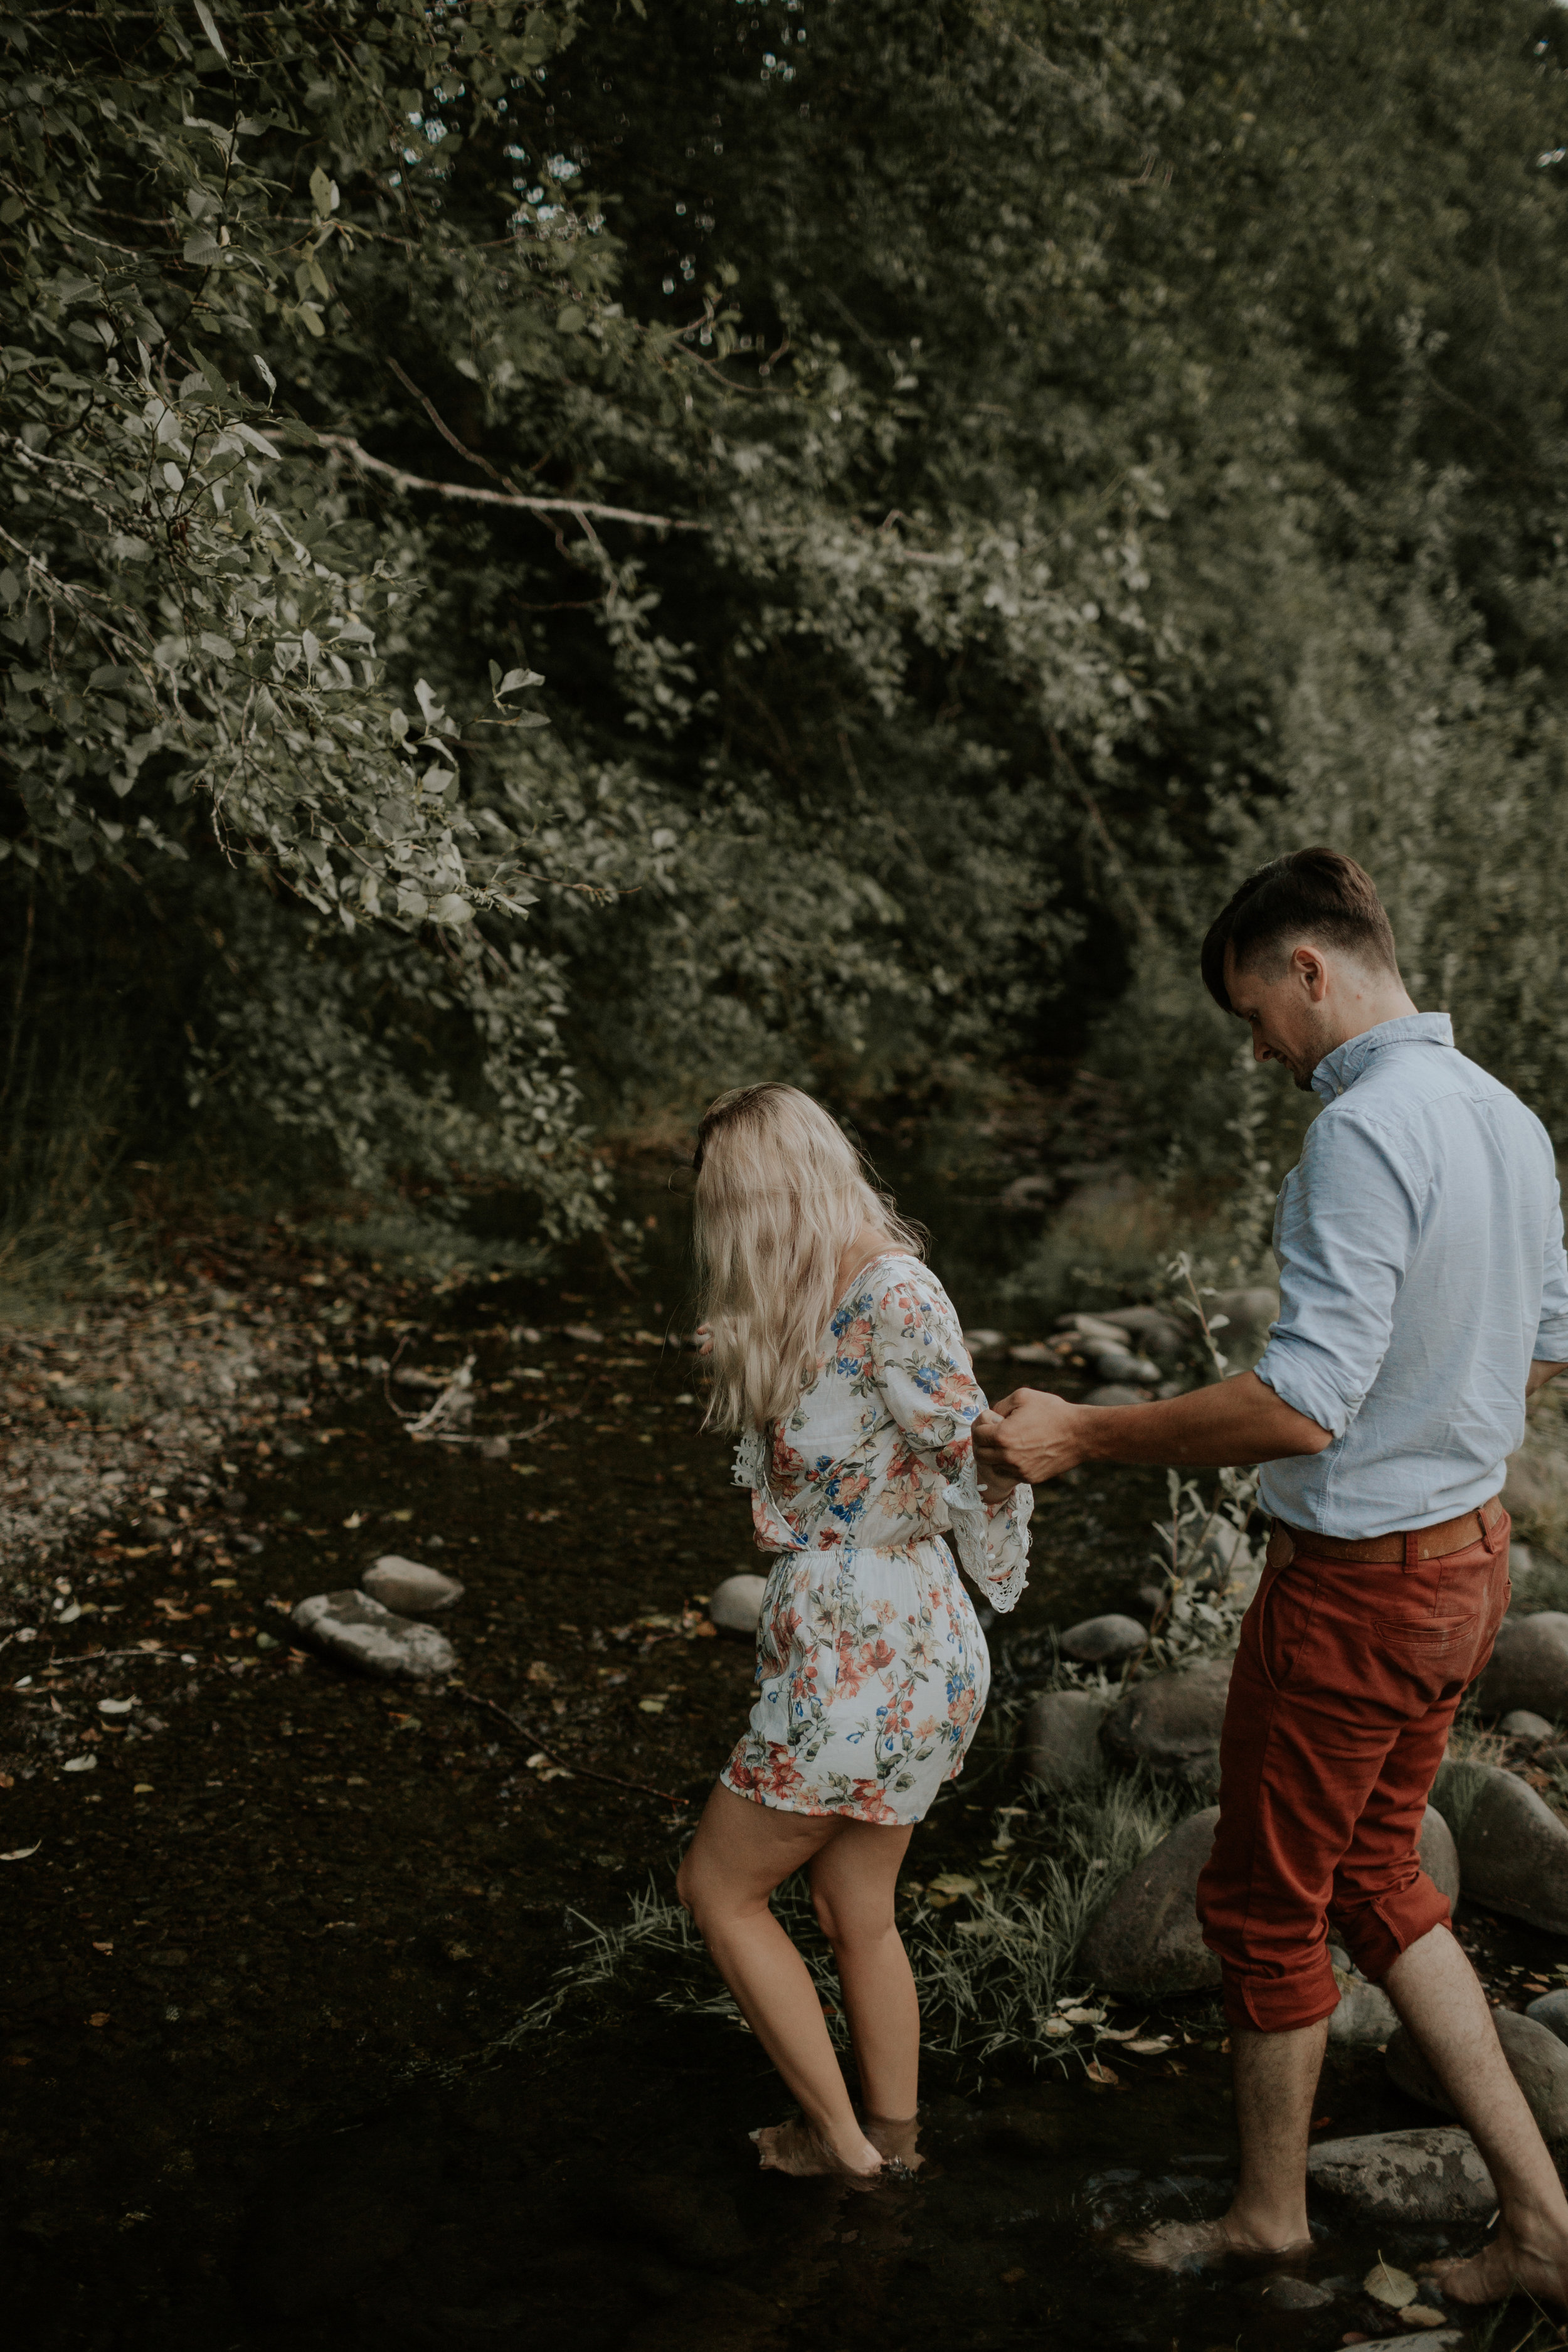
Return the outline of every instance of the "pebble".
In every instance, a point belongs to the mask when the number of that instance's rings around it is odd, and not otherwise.
[[[1527,1616],[1508,1615],[1500,1629],[1490,1661],[1476,1687],[1476,1700],[1483,1712],[1499,1715],[1523,1709],[1552,1718],[1568,1714],[1568,1613],[1543,1610]]]
[[[1468,2134],[1457,2126],[1421,2126],[1411,2129],[1372,2134],[1316,2144],[1308,2154],[1309,2184],[1329,2197],[1342,2200],[1372,2220],[1447,2222],[1487,2219],[1498,2202],[1491,2179]]]
[[[1061,1634],[1058,1644],[1063,1655],[1078,1663],[1095,1664],[1116,1662],[1136,1654],[1145,1648],[1148,1638],[1146,1626],[1128,1616],[1114,1613],[1097,1616],[1075,1624]]]
[[[1499,1767],[1471,1763],[1460,1768],[1481,1780],[1455,1838],[1465,1891],[1468,1898],[1555,1934],[1568,1934],[1568,1827],[1521,1778]]]
[[[1081,1786],[1098,1777],[1102,1759],[1099,1735],[1110,1702],[1098,1693],[1068,1690],[1041,1694],[1032,1701],[1026,1720],[1024,1747],[1026,1774],[1053,1793]]]
[[[1107,1717],[1101,1734],[1105,1745],[1126,1762],[1143,1763],[1155,1772],[1175,1775],[1200,1788],[1217,1787],[1219,1741],[1232,1665],[1230,1657],[1206,1659],[1196,1665],[1146,1678],[1132,1686]]]
[[[963,1344],[971,1356],[995,1354],[1004,1351],[1007,1346],[1006,1334],[989,1327],[965,1330],[963,1334]]]
[[[464,1595],[464,1584],[442,1571],[396,1555],[385,1555],[363,1571],[361,1580],[364,1590],[385,1608],[405,1617],[421,1617],[451,1609]]]
[[[1106,1407],[1116,1407],[1145,1403],[1148,1400],[1140,1389],[1117,1381],[1096,1386],[1086,1392],[1083,1402],[1087,1404]]]
[[[724,1580],[711,1594],[708,1611],[712,1622],[722,1631],[754,1636],[759,1622],[767,1579],[758,1573],[742,1572]]]
[[[296,1604],[290,1618],[298,1632],[329,1654],[377,1678],[432,1679],[452,1672],[457,1656],[446,1638],[432,1628],[394,1612],[366,1593],[353,1588],[333,1593],[312,1596]]]
[[[1536,1748],[1553,1737],[1555,1727],[1547,1718],[1526,1708],[1516,1708],[1503,1717],[1499,1727],[1500,1730],[1510,1738]]]
[[[1211,1851],[1219,1808],[1211,1806],[1182,1822],[1119,1885],[1089,1931],[1079,1950],[1079,1966],[1099,1989],[1144,1999],[1162,1998],[1219,1984],[1221,1973],[1218,1960],[1203,1943],[1195,1910],[1195,1882]]]
[[[1503,2052],[1544,2137],[1553,2142],[1568,2137],[1568,2048],[1543,2021],[1500,2007],[1492,2012]],[[1389,2040],[1384,2063],[1391,2080],[1408,2095],[1448,2116],[1456,2112],[1443,2086],[1405,2029],[1401,2025]]]
[[[1527,2017],[1545,2026],[1563,2042],[1568,2044],[1568,1989],[1559,1988],[1542,1995],[1530,2002],[1525,2012]]]

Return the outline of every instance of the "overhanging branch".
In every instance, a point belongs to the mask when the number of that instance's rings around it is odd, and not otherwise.
[[[703,522],[667,517],[570,497],[536,497],[441,481],[414,474],[373,456],[351,436],[321,431],[313,436],[319,446],[342,454],[361,471],[388,482],[401,493],[423,492],[451,501],[542,513],[562,513],[600,520],[621,520],[666,530],[704,530],[710,527]],[[275,429],[264,436],[275,442],[287,442],[288,436]]]

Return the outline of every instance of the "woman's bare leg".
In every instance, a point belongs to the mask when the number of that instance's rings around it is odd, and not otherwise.
[[[799,1954],[768,1906],[772,1891],[815,1855],[844,1826],[837,1817],[798,1815],[763,1805],[716,1785],[678,1876],[678,1890],[737,2003],[805,2116],[811,2132],[836,2164],[854,2173],[875,2175],[882,2159],[857,2121],[812,1980]]]
[[[886,2125],[913,2120],[918,2102],[920,2012],[912,1973],[895,1920],[896,1881],[913,1831],[842,1820],[837,1834],[819,1848],[811,1864],[811,1890],[818,1919],[834,1949],[863,2097],[868,2116]]]

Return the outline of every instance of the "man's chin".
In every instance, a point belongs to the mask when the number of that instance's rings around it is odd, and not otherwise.
[[[1298,1091],[1307,1092],[1312,1090],[1312,1071],[1304,1069],[1300,1066],[1293,1063],[1289,1066],[1294,1086]]]

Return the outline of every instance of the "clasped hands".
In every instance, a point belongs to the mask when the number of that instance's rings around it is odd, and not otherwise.
[[[1085,1458],[1081,1442],[1081,1409],[1055,1393],[1021,1387],[979,1414],[971,1428],[982,1496],[989,1505],[1004,1502],[1017,1483],[1037,1484],[1074,1468]]]

